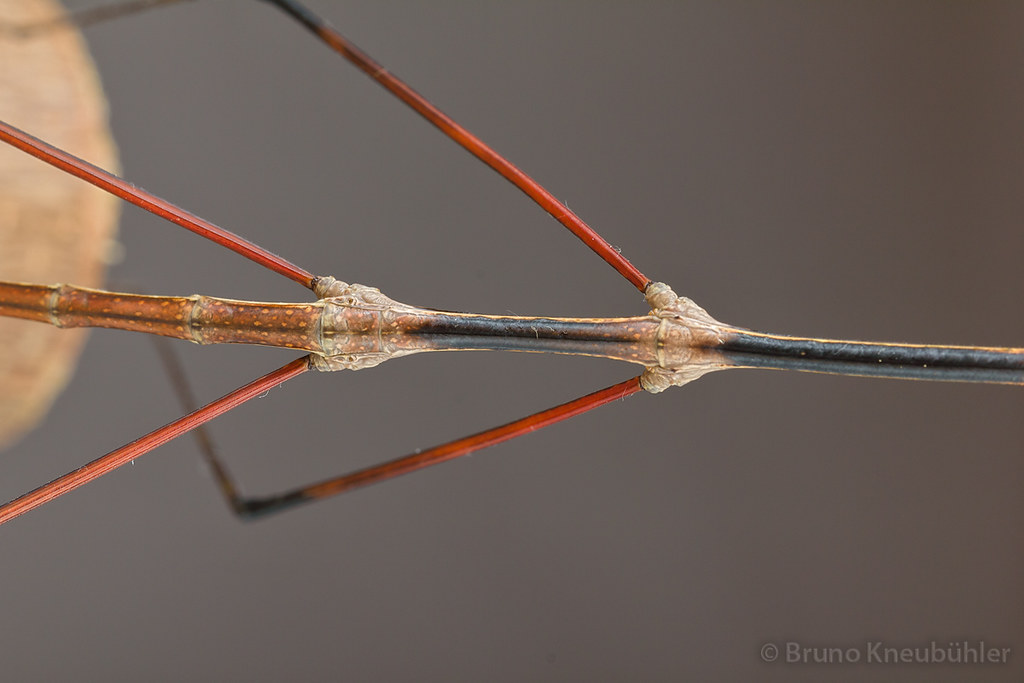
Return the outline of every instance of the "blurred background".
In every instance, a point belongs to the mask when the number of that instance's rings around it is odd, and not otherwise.
[[[10,678],[395,680],[1019,680],[1023,667],[1024,473],[1021,388],[918,383],[759,371],[717,373],[657,397],[642,395],[454,463],[256,523],[239,523],[226,509],[191,440],[180,440],[0,530],[0,657]],[[543,183],[653,278],[665,281],[727,323],[779,333],[948,344],[1024,345],[1020,306],[1024,153],[1024,8],[1015,3],[549,3],[311,2],[361,47]],[[125,177],[318,273],[375,286],[404,303],[480,313],[597,316],[642,314],[642,297],[542,211],[269,6],[244,2],[197,2],[103,24],[85,32],[105,84]],[[526,354],[450,353],[403,358],[365,372],[300,377],[214,423],[213,437],[247,492],[261,494],[297,486],[509,421],[631,377],[637,370],[604,361]],[[11,499],[178,416],[179,410],[151,343],[139,335],[99,330],[91,336],[76,374],[42,426],[1,456],[0,498]],[[304,301],[302,288],[135,209],[125,208],[121,229],[125,259],[109,273],[109,287],[154,293]],[[983,666],[766,664],[759,653],[765,644],[860,648],[875,640],[899,647],[964,640],[1013,649],[1009,663]],[[177,343],[198,396],[208,401],[290,360],[287,352],[245,347],[203,348]]]

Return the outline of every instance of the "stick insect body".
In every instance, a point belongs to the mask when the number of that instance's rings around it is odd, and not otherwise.
[[[154,438],[119,450],[0,509],[1,523],[96,477],[308,367],[323,370],[356,369],[373,366],[390,357],[429,350],[475,349],[541,351],[601,356],[637,363],[646,368],[640,377],[524,420],[387,464],[242,507],[242,512],[262,512],[344,491],[457,456],[644,389],[655,393],[673,385],[682,385],[711,370],[735,367],[770,367],[856,375],[1024,384],[1024,349],[867,343],[761,334],[718,322],[693,302],[648,279],[543,189],[471,136],[296,3],[275,2],[461,144],[519,186],[645,294],[652,311],[648,315],[614,319],[537,318],[449,313],[400,304],[372,289],[312,275],[218,228],[202,227],[177,213],[171,219],[201,233],[205,229],[214,240],[313,288],[319,300],[315,303],[288,305],[194,297],[146,297],[73,287],[9,283],[0,284],[0,313],[65,326],[99,326],[148,331],[202,343],[225,342],[259,343],[311,351],[310,361],[295,362],[162,431]],[[117,180],[5,125],[2,139],[152,210],[152,195],[117,185]],[[168,208],[160,205],[155,212],[166,217]]]

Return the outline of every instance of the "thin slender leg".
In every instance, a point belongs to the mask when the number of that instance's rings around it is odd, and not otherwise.
[[[642,390],[637,377],[504,425],[446,443],[423,451],[286,492],[265,497],[237,498],[231,502],[232,508],[244,517],[263,516],[374,484],[463,456],[570,418],[611,402],[620,400]]]
[[[479,138],[464,128],[343,36],[324,19],[294,0],[266,0],[297,20],[330,47],[402,101],[450,138],[518,188],[575,235],[639,290],[643,292],[651,281],[609,243],[546,189]]]
[[[244,514],[244,504],[238,488],[222,460],[218,455],[214,442],[206,425],[200,425],[191,431],[203,458],[213,475],[221,493],[230,508],[236,515]],[[168,340],[161,337],[151,336],[160,358],[170,380],[175,394],[183,411],[189,413],[196,409],[197,401],[179,357]]]
[[[231,250],[251,260],[312,290],[315,277],[309,272],[244,238],[209,222],[110,173],[32,136],[0,120],[0,140],[9,144],[51,165],[94,185],[139,207]]]
[[[154,431],[93,461],[86,465],[1,506],[0,511],[0,525],[14,518],[61,496],[127,463],[169,441],[271,389],[288,380],[309,370],[309,356],[295,360],[268,374]]]

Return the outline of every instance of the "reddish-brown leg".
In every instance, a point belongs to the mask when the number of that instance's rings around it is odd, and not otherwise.
[[[0,140],[9,144],[35,157],[135,205],[231,250],[312,290],[314,278],[312,274],[269,251],[225,229],[215,225],[112,174],[30,135],[0,120]]]
[[[575,235],[638,289],[643,292],[651,281],[603,238],[550,192],[476,136],[457,123],[405,83],[382,66],[344,37],[325,20],[294,0],[267,0],[300,22],[330,47],[402,101],[450,138],[522,191]]]
[[[8,521],[67,493],[153,450],[163,444],[201,425],[284,382],[307,371],[309,367],[308,356],[294,360],[278,369],[158,429],[87,464],[0,507],[0,525]]]
[[[512,422],[465,437],[413,454],[283,493],[259,498],[228,497],[232,508],[242,516],[251,517],[276,513],[300,504],[312,502],[380,482],[448,461],[515,438],[536,430],[571,418],[611,402],[625,398],[642,390],[637,377]],[[236,490],[232,486],[224,492]]]

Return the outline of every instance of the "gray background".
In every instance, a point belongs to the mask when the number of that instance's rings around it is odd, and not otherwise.
[[[0,530],[0,662],[11,679],[444,680],[1019,680],[1024,664],[1022,390],[747,371],[717,374],[657,397],[641,396],[452,464],[252,525],[227,514],[189,439],[179,441]],[[1022,229],[1024,8],[1018,4],[614,3],[319,3],[349,37],[543,182],[651,276],[669,282],[727,323],[785,333],[944,343],[1024,344],[1020,306]],[[631,315],[644,311],[640,295],[533,205],[275,12],[258,3],[204,1],[88,30],[110,100],[126,177],[319,273],[377,286],[400,301],[457,310],[560,315]],[[414,356],[362,373],[302,377],[216,423],[213,435],[248,491],[264,493],[321,478],[507,421],[630,377],[634,369],[597,360],[479,353]],[[175,400],[146,339],[106,330],[93,335],[76,376],[43,428],[3,455],[0,496],[11,498],[177,416]],[[121,226],[127,259],[111,273],[112,286],[158,293],[303,300],[302,288],[130,208]],[[1015,649],[1009,665],[982,667],[765,665],[757,653],[765,642],[862,648],[866,640],[914,646],[963,638]],[[180,346],[198,394],[209,400],[290,359],[284,351]]]

